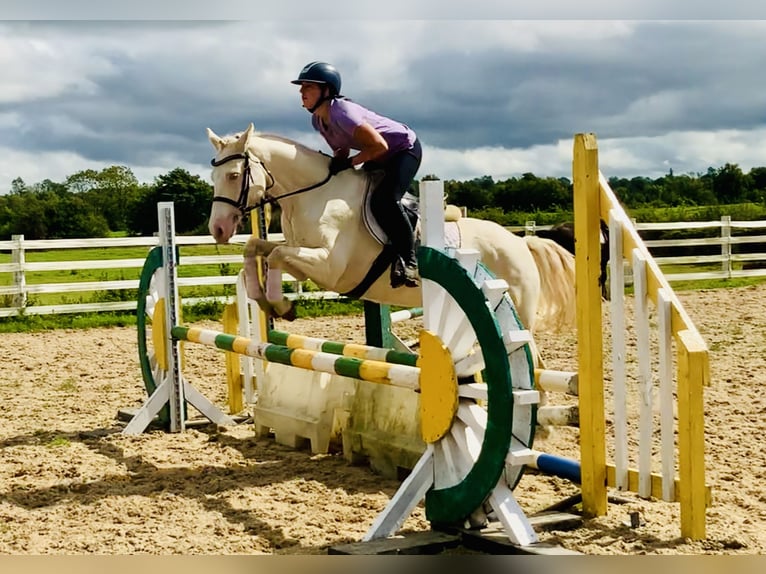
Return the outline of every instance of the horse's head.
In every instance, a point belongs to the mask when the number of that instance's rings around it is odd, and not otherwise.
[[[209,221],[209,230],[217,243],[226,243],[236,232],[247,213],[255,207],[261,205],[270,187],[274,185],[274,178],[251,146],[255,126],[251,123],[243,133],[232,136],[219,137],[208,127],[207,134],[216,154],[211,163],[213,167],[211,178],[214,186],[214,194]]]

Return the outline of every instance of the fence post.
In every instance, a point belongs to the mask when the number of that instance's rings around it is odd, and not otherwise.
[[[607,515],[606,468],[606,444],[603,354],[602,315],[600,288],[598,284],[600,253],[599,228],[601,193],[599,180],[598,149],[595,134],[580,133],[575,135],[573,170],[575,235],[578,246],[575,250],[577,333],[577,348],[579,383],[580,435],[582,504],[583,513],[588,517]]]
[[[13,284],[17,291],[13,297],[12,304],[19,312],[27,305],[27,298],[25,274],[24,267],[25,267],[24,234],[21,235],[12,235],[12,240],[15,244],[12,248],[12,262],[18,265],[17,269],[13,274]]]
[[[727,279],[730,279],[732,274],[731,249],[731,245],[730,241],[731,235],[731,215],[723,215],[721,218],[721,237],[722,271]]]

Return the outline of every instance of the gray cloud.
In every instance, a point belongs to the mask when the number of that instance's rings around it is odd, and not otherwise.
[[[258,129],[288,135],[319,146],[291,80],[303,64],[316,58],[334,62],[344,74],[344,93],[356,101],[414,126],[426,147],[460,151],[489,147],[522,150],[555,145],[581,131],[595,131],[603,141],[653,142],[645,151],[650,161],[693,161],[688,152],[657,144],[657,139],[673,133],[758,130],[766,125],[766,81],[761,70],[766,57],[766,25],[762,22],[698,21],[692,22],[528,21],[348,21],[274,20],[239,22],[6,22],[0,26],[0,53],[4,53],[5,78],[0,88],[0,145],[20,154],[73,153],[88,163],[176,167],[179,162],[206,167],[211,151],[203,130],[209,126],[220,134],[241,130],[252,120]],[[3,182],[14,176],[15,165],[0,159]]]
[[[725,3],[708,0],[675,0],[671,2],[660,0],[580,0],[576,3],[566,0],[549,0],[533,2],[509,2],[505,0],[473,0],[469,2],[445,2],[441,0],[388,0],[385,4],[385,17],[391,19],[429,18],[434,19],[537,19],[555,18],[568,19],[578,18],[622,19],[682,19],[686,18],[709,19],[760,18],[766,16],[764,6],[751,0],[729,0]],[[263,5],[245,0],[219,0],[214,4],[200,0],[185,0],[182,11],[174,4],[145,0],[134,0],[129,3],[112,3],[99,0],[69,0],[65,3],[55,0],[4,0],[4,19],[143,19],[188,20],[253,18],[334,20],[339,13],[348,18],[380,18],[380,6],[351,0],[334,0],[331,12],[324,4],[302,0],[286,0],[268,5],[266,10]]]

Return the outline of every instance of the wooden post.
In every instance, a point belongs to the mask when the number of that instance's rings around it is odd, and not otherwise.
[[[243,381],[240,366],[240,355],[232,352],[225,352],[226,377],[228,390],[228,402],[230,414],[235,414],[240,412],[244,409],[243,400]],[[222,320],[223,332],[228,334],[237,335],[239,319],[237,302],[233,302],[225,305]]]
[[[731,278],[732,267],[731,256],[731,245],[730,241],[731,237],[731,216],[727,215],[723,215],[721,218],[721,240],[722,262],[722,271],[727,279]]]
[[[17,290],[13,297],[12,305],[19,313],[26,306],[27,302],[26,284],[24,267],[25,263],[24,240],[24,235],[12,235],[12,241],[16,244],[12,249],[12,262],[18,265],[18,270],[13,273],[13,283]]]
[[[579,382],[580,439],[583,511],[588,516],[604,515],[607,511],[605,431],[604,408],[602,339],[601,296],[598,281],[600,270],[600,198],[597,142],[595,135],[590,133],[575,135],[573,165],[576,280],[577,336]]]
[[[708,375],[708,349],[698,332],[690,330],[683,330],[678,333],[678,379],[677,383],[678,405],[679,496],[681,515],[681,536],[695,540],[703,540],[706,536],[706,512],[707,498],[705,476],[704,399],[703,388]]]

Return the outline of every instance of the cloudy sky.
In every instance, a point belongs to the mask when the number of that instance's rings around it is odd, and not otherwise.
[[[728,162],[747,170],[766,163],[766,20],[615,19],[599,20],[489,18],[480,20],[449,16],[387,19],[314,17],[311,11],[255,19],[252,6],[245,20],[219,21],[194,13],[195,20],[177,20],[170,14],[109,14],[88,13],[98,21],[77,20],[78,12],[48,12],[48,20],[2,20],[0,28],[0,193],[6,193],[15,177],[31,184],[47,178],[57,182],[82,169],[128,165],[142,182],[180,166],[207,179],[212,150],[205,133],[206,126],[221,134],[242,130],[251,122],[261,131],[278,133],[327,151],[324,142],[310,130],[309,115],[300,105],[297,87],[289,83],[307,61],[322,60],[334,63],[342,72],[344,95],[415,128],[425,148],[420,175],[435,173],[444,179],[468,179],[489,174],[498,180],[528,172],[541,176],[571,176],[573,134],[592,131],[598,136],[601,168],[606,176],[660,176],[671,169],[676,173],[700,173]],[[5,17],[27,17],[21,11]]]

